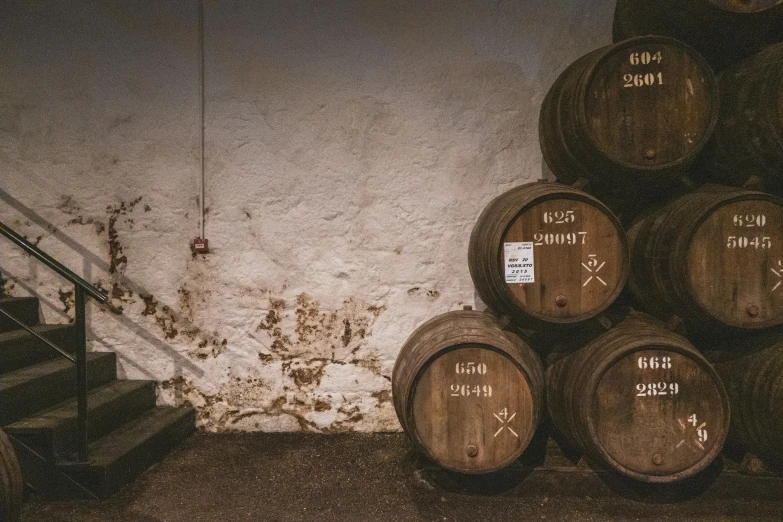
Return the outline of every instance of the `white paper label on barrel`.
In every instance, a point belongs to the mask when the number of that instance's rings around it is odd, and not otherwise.
[[[520,283],[534,283],[534,259],[533,242],[505,242],[504,247],[505,271],[505,281],[507,284]]]

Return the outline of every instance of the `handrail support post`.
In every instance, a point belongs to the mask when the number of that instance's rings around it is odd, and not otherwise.
[[[88,462],[88,430],[87,407],[87,363],[86,340],[85,295],[84,289],[75,284],[75,322],[76,374],[78,413],[78,456],[80,462]]]

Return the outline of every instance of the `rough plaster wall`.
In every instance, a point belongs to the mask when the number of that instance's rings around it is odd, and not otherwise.
[[[390,377],[397,351],[412,330],[431,316],[475,302],[466,262],[469,234],[477,215],[494,196],[543,174],[536,130],[540,103],[557,74],[579,56],[610,41],[612,1],[531,0],[514,2],[380,1],[206,1],[207,137],[206,227],[213,253],[193,258],[188,243],[199,231],[199,116],[197,4],[193,2],[2,2],[0,15],[0,218],[93,282],[111,291],[112,306],[89,308],[90,348],[117,351],[122,377],[160,380],[160,402],[191,401],[199,408],[199,425],[209,430],[399,430],[390,399]],[[11,295],[39,294],[47,322],[68,321],[72,314],[71,288],[3,240],[0,267]]]

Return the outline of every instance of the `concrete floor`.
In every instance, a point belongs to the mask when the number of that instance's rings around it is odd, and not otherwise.
[[[21,520],[28,522],[127,521],[139,522],[260,521],[515,521],[526,520],[581,521],[635,520],[742,521],[783,521],[783,488],[779,500],[751,500],[731,495],[708,493],[683,502],[657,503],[654,498],[638,501],[610,495],[587,496],[572,484],[591,481],[587,475],[572,474],[560,488],[556,479],[550,486],[552,495],[530,494],[532,483],[541,481],[531,474],[511,487],[496,488],[492,493],[440,487],[434,475],[413,452],[402,434],[350,435],[241,434],[233,435],[195,434],[165,460],[103,504],[91,501],[47,502],[32,496],[27,500]],[[779,482],[771,482],[774,492]]]

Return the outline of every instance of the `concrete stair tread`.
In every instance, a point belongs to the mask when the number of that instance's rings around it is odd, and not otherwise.
[[[36,325],[32,325],[31,329],[40,335],[44,336],[52,332],[59,331],[66,331],[73,328],[73,324],[40,324]],[[31,336],[27,331],[20,329],[11,331],[0,333],[0,345],[10,342],[14,342]]]
[[[7,331],[0,330],[0,374],[6,373],[45,361],[62,358],[62,355],[24,330],[18,329]],[[51,342],[56,346],[68,353],[74,353],[75,328],[70,324],[41,324],[30,326],[33,331]]]
[[[38,310],[39,306],[39,302],[38,298],[30,297],[4,297],[0,299],[0,308],[15,317],[28,326],[37,325],[40,321]],[[0,314],[0,332],[4,332],[19,329],[17,325]]]
[[[0,393],[14,387],[39,378],[48,374],[55,373],[67,369],[75,367],[74,363],[62,357],[53,360],[40,363],[9,372],[0,376]],[[114,352],[92,352],[87,354],[88,368],[90,363],[97,360],[109,357],[110,359],[115,357]]]
[[[94,468],[105,468],[109,467],[143,443],[149,440],[173,424],[195,414],[193,408],[189,405],[175,407],[157,407],[130,421],[108,435],[90,444],[89,449],[89,467]]]
[[[35,297],[0,297],[0,308],[5,308],[6,305],[19,305],[23,304],[36,305],[37,307],[39,300]]]
[[[76,366],[70,361],[61,357],[25,367],[0,375],[0,404],[4,405],[0,410],[0,426],[6,425],[51,407],[76,395]],[[116,355],[112,352],[95,352],[87,354],[88,390],[107,383],[116,379]]]
[[[105,499],[131,481],[161,459],[195,430],[195,410],[189,405],[175,407],[157,407],[140,415],[89,446],[89,460],[88,464],[76,463],[59,463],[56,468],[78,483],[97,499]]]
[[[5,304],[10,303],[26,303],[31,302],[37,304],[39,299],[35,297],[13,297],[9,296],[7,297],[0,297],[0,307]]]
[[[11,424],[5,429],[10,433],[20,433],[38,430],[54,430],[64,424],[75,422],[78,416],[77,409],[77,399],[74,397],[48,409]],[[118,380],[91,390],[88,394],[88,416],[95,410],[119,399],[123,396],[145,387],[154,386],[153,381],[139,380]]]

